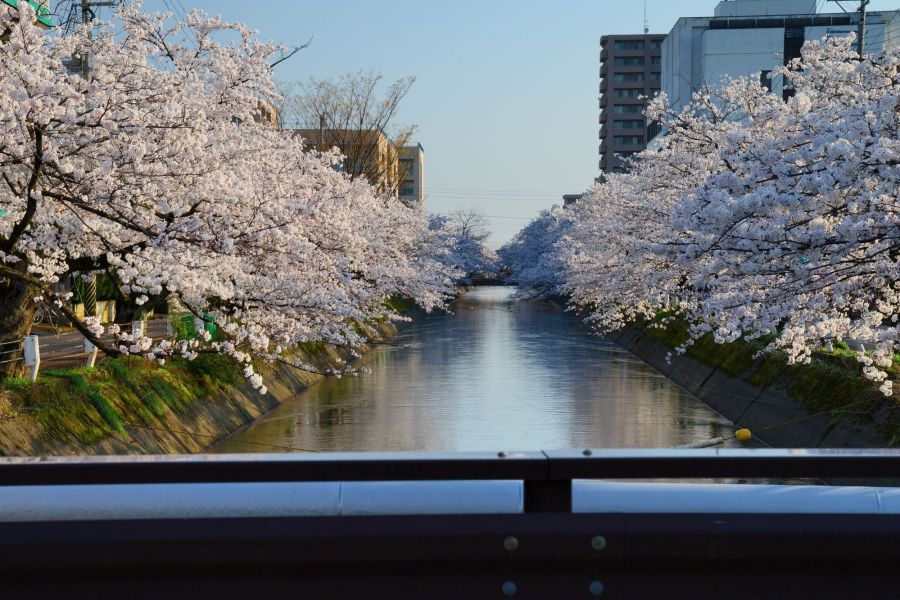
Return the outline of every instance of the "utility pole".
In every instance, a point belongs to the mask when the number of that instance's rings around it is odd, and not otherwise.
[[[90,0],[73,0],[79,3],[79,8],[81,15],[81,20],[82,24],[87,25],[93,20],[96,15],[93,9],[103,7],[114,7],[118,5],[117,2],[106,0],[102,1]],[[89,54],[85,53],[79,60],[81,74],[87,80],[91,79],[90,73]]]
[[[859,10],[859,18],[857,46],[859,58],[862,59],[864,55],[866,26],[866,6],[869,4],[870,0],[861,0]]]
[[[871,0],[859,0],[859,4],[857,22],[858,27],[857,38],[857,52],[861,60],[864,56],[865,44],[866,22],[866,8],[870,1]],[[842,4],[842,0],[827,0],[830,2],[836,2],[845,13],[849,14]]]
[[[82,280],[83,285],[82,290],[81,299],[84,306],[84,315],[92,317],[98,316],[97,299],[97,278],[95,275]],[[104,1],[80,0],[80,7],[82,24],[87,25],[92,21],[95,15],[92,8],[104,6],[116,6],[116,2]],[[80,72],[82,76],[86,81],[90,81],[91,77],[90,66],[90,53],[85,51],[79,56]],[[90,38],[90,29],[88,35]]]
[[[86,25],[91,22],[93,15],[91,9],[89,0],[81,0],[81,11],[82,23]],[[83,52],[81,58],[81,71],[82,77],[86,80],[90,80],[89,52]]]

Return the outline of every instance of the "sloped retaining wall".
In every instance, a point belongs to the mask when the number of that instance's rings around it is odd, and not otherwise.
[[[883,447],[887,445],[885,430],[886,423],[896,417],[896,409],[890,399],[885,399],[881,408],[859,419],[847,414],[840,415],[811,410],[790,394],[789,390],[793,382],[787,373],[764,387],[749,382],[758,365],[735,377],[730,376],[717,367],[706,364],[690,356],[675,354],[671,348],[634,326],[629,326],[607,337],[633,353],[681,387],[739,426],[750,429],[757,438],[774,447],[797,447],[810,448]],[[859,400],[876,399],[877,392],[866,390]]]
[[[264,415],[285,401],[326,377],[318,373],[311,373],[283,364],[261,368],[269,392],[261,395],[246,383],[225,387],[218,392],[196,400],[179,411],[169,410],[149,423],[135,414],[128,414],[127,407],[117,406],[126,422],[123,434],[111,434],[92,445],[63,439],[46,428],[40,420],[25,414],[17,414],[0,419],[0,454],[23,456],[138,454],[178,454],[203,452],[219,441]],[[352,351],[322,344],[301,353],[303,359],[320,371],[339,367],[353,360]],[[364,327],[367,338],[377,341],[392,338],[406,322],[385,322]],[[0,413],[7,414],[8,399],[0,396]],[[275,452],[279,449],[260,444],[258,452]],[[421,313],[415,310],[406,313],[413,318],[421,317]],[[363,354],[374,346],[356,349]]]

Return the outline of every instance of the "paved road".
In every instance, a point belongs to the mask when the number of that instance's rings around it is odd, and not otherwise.
[[[83,337],[78,331],[58,333],[42,329],[36,329],[32,332],[40,337],[41,370],[50,369],[68,368],[83,365],[86,359]],[[155,339],[166,338],[167,334],[166,318],[161,318],[148,321],[146,329],[148,335]],[[113,336],[106,335],[102,339],[111,340]]]

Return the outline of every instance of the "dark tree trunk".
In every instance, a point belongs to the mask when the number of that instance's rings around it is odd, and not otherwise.
[[[5,279],[0,279],[0,379],[22,376],[26,371],[24,360],[12,360],[24,358],[20,344],[15,343],[31,333],[31,329],[38,305],[33,299],[40,294],[38,290],[29,284],[17,280]]]

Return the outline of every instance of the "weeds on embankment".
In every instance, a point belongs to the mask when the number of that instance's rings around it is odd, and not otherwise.
[[[716,343],[712,334],[706,333],[687,348],[685,354],[709,366],[715,367],[730,377],[739,378],[763,389],[777,382],[812,412],[829,411],[834,418],[849,413],[863,421],[871,419],[874,412],[885,406],[885,402],[897,403],[897,391],[893,398],[886,398],[878,389],[878,385],[862,376],[862,366],[857,359],[857,353],[842,342],[836,342],[832,350],[816,349],[809,363],[788,364],[787,355],[781,351],[763,352],[773,338],[744,339],[722,344]],[[689,339],[688,323],[660,312],[654,320],[635,323],[636,327],[650,337],[672,348],[679,347]],[[900,415],[889,419],[880,426],[887,443],[893,445],[900,443]],[[890,377],[896,381],[900,380],[900,354],[895,354],[893,364],[887,371]]]
[[[1,382],[0,389],[8,400],[10,413],[6,418],[30,417],[36,419],[50,436],[63,443],[94,444],[112,435],[125,435],[127,422],[153,426],[169,411],[180,413],[194,402],[226,388],[240,385],[244,380],[239,366],[233,359],[220,355],[205,354],[193,360],[171,359],[163,365],[138,357],[125,357],[103,360],[96,367],[43,372],[34,383],[22,377]]]

